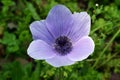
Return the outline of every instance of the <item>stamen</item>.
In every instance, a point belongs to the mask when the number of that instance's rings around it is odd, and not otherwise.
[[[68,54],[72,49],[72,43],[71,43],[69,38],[65,36],[62,36],[58,37],[55,41],[55,46],[54,44],[55,49],[59,54],[63,56],[64,55]]]

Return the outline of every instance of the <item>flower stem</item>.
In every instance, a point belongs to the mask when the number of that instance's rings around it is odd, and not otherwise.
[[[110,45],[119,34],[120,32],[120,28],[116,33],[111,39],[107,45],[100,54],[98,58],[95,63],[94,62],[93,68],[96,67],[96,66],[98,63],[100,59],[105,52],[109,47]]]
[[[56,68],[56,73],[55,80],[64,80],[63,77],[62,68]]]

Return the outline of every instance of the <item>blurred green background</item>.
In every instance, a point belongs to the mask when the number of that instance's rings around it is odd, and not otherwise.
[[[0,0],[0,80],[120,80],[120,0],[68,0]],[[91,31],[90,35],[93,39],[95,42],[95,50],[93,54],[87,59],[79,62],[76,62],[74,65],[62,67],[59,69],[53,67],[48,64],[44,61],[36,61],[32,59],[28,56],[26,51],[32,39],[31,32],[30,34],[29,27],[30,23],[36,20],[40,20],[45,19],[50,9],[57,4],[62,4],[66,6],[73,12],[77,12],[86,11],[90,14],[92,22]]]

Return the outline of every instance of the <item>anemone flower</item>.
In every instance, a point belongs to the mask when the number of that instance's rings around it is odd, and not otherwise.
[[[39,60],[44,60],[51,65],[55,67],[58,67],[65,66],[73,64],[77,61],[80,61],[86,59],[89,55],[93,53],[94,49],[94,42],[91,37],[89,37],[91,22],[90,16],[85,12],[76,13],[72,14],[70,10],[66,7],[63,5],[55,5],[50,11],[46,19],[45,20],[35,21],[34,22],[30,24],[30,30],[32,34],[33,38],[33,40],[30,44],[27,51],[28,55],[34,59]]]

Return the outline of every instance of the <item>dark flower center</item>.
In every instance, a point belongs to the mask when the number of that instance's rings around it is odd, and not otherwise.
[[[69,53],[72,49],[72,42],[71,44],[70,39],[65,36],[62,36],[58,37],[55,41],[55,45],[54,46],[56,51],[61,55],[65,55]]]

